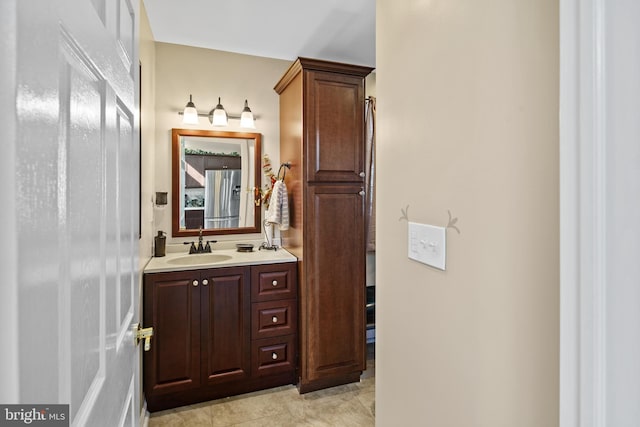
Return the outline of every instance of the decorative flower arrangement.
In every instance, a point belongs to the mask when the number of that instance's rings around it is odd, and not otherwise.
[[[273,187],[277,179],[276,175],[273,172],[270,159],[267,153],[263,157],[263,171],[265,176],[269,179],[269,183],[265,185],[265,190],[259,190],[261,195],[260,199],[267,209],[268,208],[270,199],[272,193]]]

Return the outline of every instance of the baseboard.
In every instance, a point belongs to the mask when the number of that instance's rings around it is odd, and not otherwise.
[[[303,382],[301,380],[297,386],[300,394],[304,394],[310,392],[346,384],[359,382],[362,371],[358,371],[338,376]]]
[[[144,400],[140,416],[140,424],[138,424],[142,427],[148,427],[149,422],[150,414],[147,410],[147,404],[146,400]]]

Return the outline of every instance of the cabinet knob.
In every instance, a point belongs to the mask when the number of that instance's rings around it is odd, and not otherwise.
[[[272,282],[272,286],[275,287],[278,285],[278,281],[277,280],[273,280]]]
[[[197,287],[199,283],[198,282],[197,280],[194,280],[192,283],[194,287]]]
[[[278,321],[278,317],[277,316],[273,316],[272,318],[272,322],[275,323],[279,322]]]
[[[361,190],[358,194],[361,196],[365,196],[365,194],[366,194],[364,190]]]
[[[366,176],[365,173],[366,172],[361,172],[360,171],[359,176],[363,178]]]
[[[203,278],[202,283],[204,286],[208,285],[208,279],[204,279]]]
[[[272,354],[272,358],[273,360],[277,360],[278,358],[278,357],[277,353],[273,352]]]

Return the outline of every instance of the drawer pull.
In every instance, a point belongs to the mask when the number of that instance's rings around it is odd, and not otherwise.
[[[275,287],[278,285],[278,281],[277,280],[273,280],[272,282],[272,286]]]
[[[192,284],[193,284],[194,287],[197,287],[198,285],[198,281],[196,280],[194,280]]]
[[[202,282],[203,285],[206,286],[208,285],[208,281],[207,279],[203,279]]]
[[[277,353],[273,352],[272,354],[272,358],[273,360],[277,360],[278,358],[278,357]]]
[[[278,321],[278,317],[277,316],[273,316],[272,318],[272,322],[275,323],[279,322]]]

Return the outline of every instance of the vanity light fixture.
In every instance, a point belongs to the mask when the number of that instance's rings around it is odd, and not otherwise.
[[[209,115],[210,121],[213,126],[228,126],[228,115],[225,110],[221,103],[221,99],[219,97],[217,106],[212,110]]]
[[[248,102],[245,98],[244,107],[240,115],[234,115],[228,114],[222,105],[220,96],[218,99],[218,103],[215,108],[211,110],[208,114],[197,112],[196,108],[192,100],[192,95],[190,95],[189,101],[183,111],[179,111],[178,114],[183,116],[182,122],[186,124],[199,124],[199,116],[208,117],[210,122],[214,126],[219,127],[228,126],[228,120],[231,119],[240,120],[240,128],[256,129],[255,120],[259,118],[259,115],[254,115],[248,105]]]
[[[192,101],[192,96],[190,93],[190,99],[188,103],[187,103],[183,112],[183,120],[182,120],[184,124],[198,124],[199,122],[198,113],[194,104]]]
[[[245,99],[244,109],[243,109],[240,120],[240,127],[245,128],[255,129],[255,126],[253,114],[250,109],[248,105],[248,101]]]

